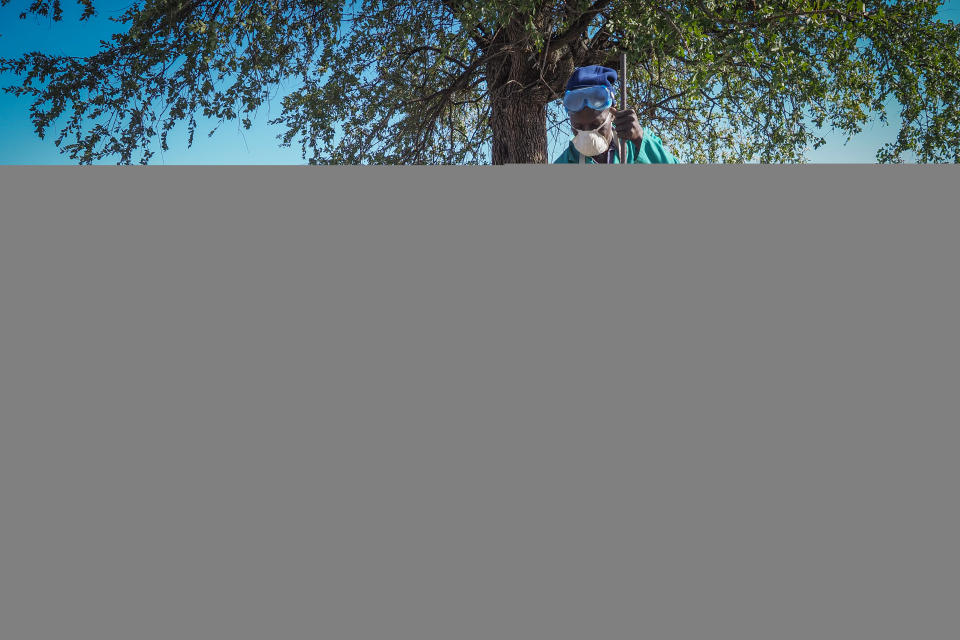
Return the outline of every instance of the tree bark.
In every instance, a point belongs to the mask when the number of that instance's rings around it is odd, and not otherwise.
[[[498,100],[495,96],[491,106],[491,126],[493,131],[492,164],[497,165],[513,163],[547,164],[546,104],[535,100],[519,92],[502,91]]]

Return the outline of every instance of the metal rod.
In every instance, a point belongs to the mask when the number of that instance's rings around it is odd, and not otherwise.
[[[621,111],[626,109],[626,94],[627,70],[626,53],[621,51],[620,58],[620,107]],[[625,163],[626,153],[626,141],[620,138],[620,160],[621,164]]]

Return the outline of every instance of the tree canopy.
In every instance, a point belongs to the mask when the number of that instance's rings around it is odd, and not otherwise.
[[[185,121],[191,145],[199,116],[251,125],[251,116],[289,81],[297,86],[282,98],[282,112],[271,122],[284,128],[278,144],[300,146],[304,158],[314,164],[366,163],[399,164],[546,162],[548,132],[566,136],[570,129],[558,100],[574,67],[598,63],[615,68],[620,51],[628,55],[628,102],[685,162],[794,162],[826,142],[815,130],[827,126],[853,136],[874,116],[885,123],[884,104],[893,98],[902,108],[899,135],[876,152],[878,162],[901,162],[912,151],[920,162],[960,162],[960,27],[936,17],[943,0],[414,0],[135,0],[116,20],[119,30],[95,52],[83,57],[34,52],[0,60],[0,69],[23,79],[4,90],[33,99],[29,113],[39,137],[59,128],[56,145],[83,165],[118,155],[120,163],[149,162],[153,140],[168,150],[168,131]],[[23,0],[19,15],[64,16],[60,0]],[[97,0],[77,0],[83,21],[95,15]]]

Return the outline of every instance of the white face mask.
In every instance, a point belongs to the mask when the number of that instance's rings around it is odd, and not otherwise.
[[[598,132],[610,122],[609,116],[600,126],[593,130],[577,130],[577,134],[573,141],[574,147],[582,154],[591,157],[599,155],[607,151],[610,145],[610,141]]]

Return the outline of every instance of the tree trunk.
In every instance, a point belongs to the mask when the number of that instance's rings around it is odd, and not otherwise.
[[[529,56],[533,52],[522,48],[518,51],[511,51],[505,55],[498,55],[499,47],[515,47],[522,39],[522,27],[511,23],[500,35],[501,41],[494,44],[489,61],[486,66],[486,81],[491,103],[490,123],[492,130],[492,164],[525,163],[545,164],[547,160],[546,109],[549,98],[549,87],[544,87],[539,81],[540,73],[531,66]]]
[[[582,39],[552,50],[547,56],[533,49],[525,32],[522,18],[517,18],[499,30],[488,50],[485,78],[491,102],[490,124],[492,129],[492,164],[497,165],[515,163],[545,164],[549,162],[547,139],[547,104],[562,95],[566,81],[578,62],[589,54]],[[545,12],[533,17],[545,36],[549,36],[553,25],[551,19]]]
[[[517,91],[506,91],[502,89],[492,92],[491,123],[493,137],[492,150],[492,164],[497,165],[513,163],[547,164],[546,104],[534,98]]]

